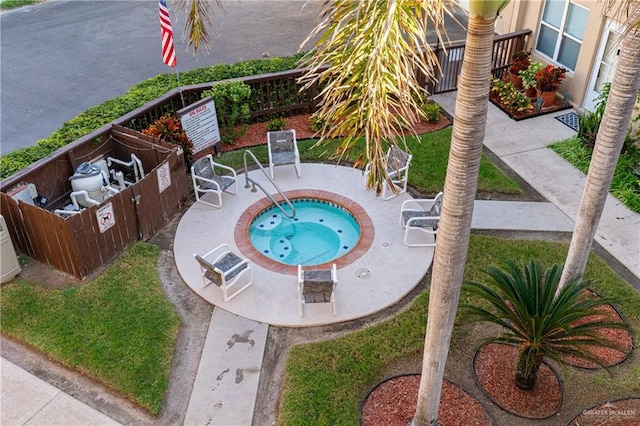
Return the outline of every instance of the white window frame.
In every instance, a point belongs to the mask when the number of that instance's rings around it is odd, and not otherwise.
[[[565,0],[563,14],[561,19],[560,28],[558,28],[544,21],[543,22],[544,11],[548,1],[545,1],[543,8],[541,12],[541,16],[535,45],[537,53],[553,62],[566,68],[570,71],[575,71],[575,67],[570,69],[567,65],[558,62],[558,57],[562,41],[563,41],[565,37],[577,43],[582,47],[583,40],[577,38],[567,33],[566,32],[567,19],[570,5],[584,9],[590,14],[591,10],[577,3],[570,0]],[[558,32],[558,36],[554,48],[553,57],[551,57],[537,49],[539,38],[541,33],[540,28],[543,26]]]

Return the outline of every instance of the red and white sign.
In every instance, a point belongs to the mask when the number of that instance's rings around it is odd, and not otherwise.
[[[103,233],[110,228],[115,225],[116,221],[112,203],[110,202],[99,208],[96,212],[96,216],[100,232]]]

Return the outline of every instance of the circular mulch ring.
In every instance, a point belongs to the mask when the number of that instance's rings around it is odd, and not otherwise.
[[[503,344],[491,343],[481,347],[474,356],[473,365],[474,377],[478,385],[488,398],[498,406],[504,410],[520,417],[534,419],[544,419],[556,414],[562,404],[562,386],[558,375],[549,365],[543,362],[539,370],[537,382],[531,391],[523,391],[515,386],[515,380],[518,349],[514,346]]]
[[[603,340],[610,341],[617,345],[622,351],[616,349],[597,346],[590,346],[588,349],[591,354],[600,361],[601,365],[595,363],[581,358],[571,356],[563,358],[565,362],[574,367],[585,369],[596,369],[604,367],[611,367],[619,364],[626,360],[634,347],[631,332],[626,330],[613,328],[603,328],[598,332],[598,336]],[[596,319],[622,323],[627,322],[620,312],[612,305],[609,304],[598,307],[599,315],[586,318],[576,323],[576,325],[591,320]],[[597,293],[589,289],[584,289],[582,294],[586,297],[600,297]]]
[[[361,415],[360,422],[361,426],[405,426],[412,421],[415,414],[421,374],[414,373],[395,376],[385,379],[369,391],[362,404],[360,411]],[[443,380],[438,417],[439,426],[454,425],[492,425],[493,421],[481,403],[459,386],[447,380]]]
[[[568,426],[594,426],[605,425],[628,426],[637,426],[640,422],[640,398],[630,398],[611,401],[591,408],[584,411],[569,422]]]

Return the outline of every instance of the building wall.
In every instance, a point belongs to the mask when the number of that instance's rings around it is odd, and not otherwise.
[[[575,0],[574,3],[589,9],[589,17],[586,30],[583,39],[575,70],[568,73],[560,88],[561,93],[569,92],[571,102],[578,107],[582,106],[584,101],[599,45],[603,29],[607,18],[603,13],[603,2],[595,0]],[[558,65],[549,58],[536,52],[535,47],[540,20],[544,5],[543,1],[533,0],[527,1],[511,0],[497,19],[496,30],[497,34],[503,34],[517,30],[527,28],[533,31],[527,48],[532,50],[532,59],[548,64]]]

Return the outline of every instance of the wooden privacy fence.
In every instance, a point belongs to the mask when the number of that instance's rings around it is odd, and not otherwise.
[[[165,114],[171,114],[201,99],[202,92],[211,88],[217,82],[187,86],[175,89],[87,135],[82,137],[6,179],[0,183],[0,209],[17,250],[33,258],[80,278],[85,278],[121,253],[131,241],[150,238],[186,206],[190,200],[183,152],[180,148],[138,133]],[[71,192],[69,178],[81,162],[92,162],[101,157],[129,158],[132,153],[140,158],[146,175],[143,179],[112,196],[97,206],[89,207],[74,215],[64,218],[54,213],[56,207],[68,199]],[[226,81],[241,81],[250,86],[252,91],[250,110],[253,121],[264,120],[275,114],[315,113],[318,101],[318,87],[314,84],[302,92],[298,79],[306,73],[306,68],[287,71],[241,78]],[[418,81],[433,94],[456,90],[465,43],[452,43],[445,46],[435,46],[434,50],[440,61],[442,70],[436,82],[431,82],[423,75],[417,75]],[[531,31],[525,30],[494,38],[492,72],[494,76],[502,76],[510,64],[513,53],[524,48]],[[13,189],[23,184],[32,184],[47,201],[39,206],[10,196]],[[108,204],[113,213],[114,225],[105,230],[98,221],[98,211]]]
[[[70,150],[60,150],[53,155],[47,166],[32,170],[23,181],[34,185],[39,193],[48,197],[47,210],[22,200],[17,200],[3,191],[0,195],[1,212],[6,221],[14,244],[19,251],[46,264],[82,279],[88,276],[115,258],[133,241],[150,239],[190,202],[183,152],[174,146],[115,125],[110,131],[94,142],[77,146]],[[97,206],[88,207],[73,215],[63,217],[51,211],[57,206],[62,208],[68,199],[70,191],[69,177],[80,163],[108,156],[121,159],[129,158],[134,153],[143,165],[146,176],[134,184],[108,198]],[[106,229],[103,221],[113,225]]]
[[[287,71],[220,81],[218,82],[186,86],[174,90],[117,120],[116,123],[140,131],[147,127],[164,114],[173,114],[180,109],[201,99],[201,94],[217,83],[233,81],[240,81],[250,86],[252,93],[252,99],[249,106],[252,121],[266,120],[276,114],[290,115],[315,112],[318,104],[319,88],[315,84],[304,91],[298,81],[307,71],[307,69],[296,69]],[[441,66],[437,81],[433,82],[420,72],[416,76],[420,85],[426,88],[431,95],[457,90],[457,80],[460,73],[465,42],[455,42],[441,45],[432,46]],[[531,30],[521,30],[516,32],[495,37],[493,45],[492,72],[493,77],[501,77],[510,65],[513,53],[526,47]]]

